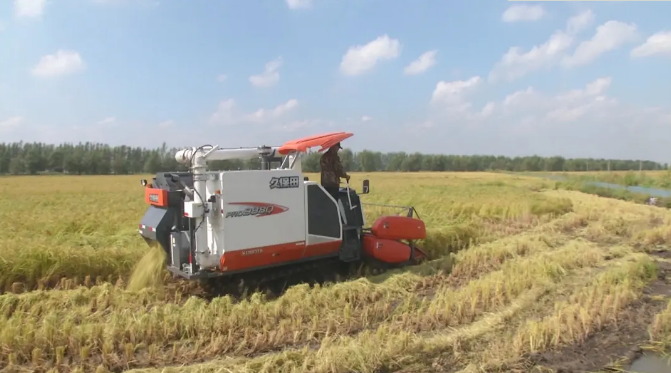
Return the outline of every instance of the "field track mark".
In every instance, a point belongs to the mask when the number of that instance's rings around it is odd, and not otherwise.
[[[411,351],[423,351],[425,346],[430,346],[430,354],[436,354],[456,343],[475,338],[489,332],[493,329],[498,328],[520,311],[531,306],[541,297],[549,291],[548,287],[539,286],[525,293],[499,312],[489,313],[473,323],[454,328],[446,328],[442,330],[427,331],[413,335],[411,345],[406,347]],[[131,373],[154,373],[160,371],[164,373],[196,371],[221,371],[250,372],[246,366],[252,365],[256,366],[263,364],[263,360],[281,359],[281,355],[289,353],[299,353],[306,351],[298,347],[281,351],[262,354],[246,359],[241,359],[236,362],[229,360],[214,360],[186,366],[182,365],[152,369],[134,369],[126,372]],[[347,336],[330,343],[325,347],[318,344],[303,347],[308,347],[307,358],[318,360],[320,355],[330,349],[337,349],[348,350],[353,345],[359,344],[359,336]],[[380,372],[387,372],[383,368]],[[389,360],[394,360],[391,355]]]
[[[541,298],[549,298],[551,292],[561,286],[564,281],[544,287],[536,287],[524,293],[499,312],[493,313],[488,313],[474,322],[466,325],[454,328],[445,328],[435,331],[428,331],[412,335],[412,340],[404,348],[403,354],[414,354],[403,359],[411,361],[400,362],[401,366],[395,365],[396,356],[389,356],[389,361],[384,357],[377,357],[382,365],[392,365],[379,367],[374,371],[385,372],[395,371],[402,366],[402,372],[413,372],[428,371],[435,372],[443,365],[439,362],[444,360],[443,356],[449,355],[450,365],[459,362],[458,352],[453,354],[453,348],[463,344],[467,344],[472,340],[505,327],[508,322],[523,310],[535,306]],[[235,363],[229,360],[218,360],[186,366],[174,366],[160,371],[167,372],[208,372],[225,371],[246,372],[257,371],[253,367],[258,367],[266,364],[270,366],[283,362],[285,354],[295,354],[308,355],[301,358],[316,364],[312,359],[316,360],[321,355],[339,354],[349,350],[360,350],[365,347],[370,348],[366,340],[371,334],[340,338],[334,342],[329,342],[326,347],[315,344],[308,347],[308,351],[294,348],[261,355],[245,360],[240,360]],[[384,351],[387,343],[394,343],[385,341],[388,337],[381,337],[379,343]],[[430,369],[423,364],[429,359],[437,359]],[[138,369],[131,372],[158,372],[158,369]],[[602,268],[593,268],[594,274]],[[351,367],[352,371],[362,371]],[[318,372],[329,371],[317,369]],[[572,284],[573,288],[580,285]],[[392,354],[397,356],[397,351]]]
[[[564,273],[558,283],[552,283],[536,286],[523,292],[516,298],[507,302],[507,306],[498,309],[502,310],[496,313],[484,312],[475,322],[454,328],[442,327],[418,333],[411,333],[401,330],[391,331],[389,325],[381,325],[374,331],[366,331],[354,336],[336,336],[336,339],[327,337],[322,340],[322,344],[317,343],[306,346],[307,350],[300,351],[295,348],[288,348],[278,352],[261,355],[249,360],[249,364],[258,364],[269,359],[278,359],[278,365],[286,354],[298,355],[301,361],[314,359],[314,354],[338,354],[345,350],[370,351],[373,356],[388,353],[384,359],[390,359],[385,362],[372,361],[359,369],[378,368],[382,365],[394,365],[399,354],[405,359],[415,360],[420,359],[412,364],[419,364],[427,359],[443,355],[452,348],[453,343],[459,343],[466,342],[466,336],[472,335],[476,337],[502,324],[506,320],[510,319],[520,308],[515,306],[521,303],[526,304],[525,300],[530,297],[532,301],[524,307],[534,306],[542,295],[555,288],[571,277],[570,273]],[[193,366],[195,371],[200,371],[201,366],[206,371],[215,371],[214,366],[204,363]],[[399,344],[408,347],[402,351],[388,351],[397,348],[389,345]],[[245,371],[243,367],[236,366],[234,371]],[[371,338],[376,340],[375,344],[370,342]],[[457,338],[464,335],[464,341]],[[501,318],[505,320],[492,322]],[[445,339],[447,330],[449,338]],[[412,340],[407,342],[404,338]],[[402,366],[408,365],[403,362]]]
[[[557,349],[529,355],[525,357],[521,365],[540,371],[550,369],[557,372],[568,373],[584,373],[597,371],[610,368],[615,361],[619,365],[628,365],[641,354],[641,346],[649,341],[648,327],[652,322],[657,314],[666,308],[667,302],[671,296],[671,252],[665,251],[652,254],[657,259],[658,267],[658,278],[647,285],[643,290],[641,298],[628,306],[618,314],[618,321],[617,325],[611,323],[588,338],[585,342]]]
[[[523,258],[514,266],[502,272],[497,270],[490,277],[484,278],[472,287],[459,293],[459,303],[464,305],[466,313],[457,315],[460,319],[447,319],[440,315],[444,310],[439,309],[444,303],[439,301],[436,305],[438,309],[432,309],[428,312],[413,309],[410,315],[394,322],[376,323],[374,329],[386,331],[390,337],[407,333],[408,327],[415,327],[417,332],[432,327],[442,330],[445,325],[454,325],[454,321],[470,321],[474,318],[481,318],[488,310],[501,309],[536,285],[539,275],[548,280],[554,277],[553,273],[563,278],[570,275],[558,267],[562,262],[569,267],[591,266],[601,261],[603,254],[594,247],[589,250],[581,246],[569,245],[563,251],[539,258]],[[166,364],[182,361],[192,361],[209,356],[218,356],[227,351],[246,355],[244,351],[235,351],[236,348],[245,347],[238,338],[235,345],[225,346],[226,335],[213,335],[213,341],[208,337],[198,342],[176,344],[176,340],[159,341],[155,346],[144,346],[142,351],[134,350],[131,344],[130,365],[137,367]],[[274,351],[292,346],[305,346],[306,343],[322,341],[333,335],[333,332],[323,335],[325,323],[317,331],[321,332],[317,339],[313,337],[287,344],[280,341],[274,333],[257,335],[253,329],[249,339],[245,345],[253,350],[248,351],[249,356],[255,353]],[[514,294],[510,294],[508,299],[499,298],[499,300],[481,305],[487,307],[483,309],[476,304],[470,305],[467,300],[473,290],[480,290],[489,292],[503,290],[494,288],[494,283],[510,278],[509,273],[519,273],[514,268],[526,268],[521,275],[520,282],[512,281]],[[129,367],[124,356],[127,352],[128,344],[108,347],[109,352],[104,355],[106,365],[117,370]],[[103,356],[95,354],[86,360],[87,366],[96,366],[101,363]],[[79,364],[76,350],[70,363],[73,367]],[[548,260],[557,264],[548,269],[541,264]],[[337,335],[352,335],[353,328]],[[371,330],[364,330],[361,334],[365,335]],[[450,305],[456,310],[457,303]],[[468,312],[470,306],[477,308]],[[432,317],[428,321],[425,317]],[[257,338],[261,338],[260,344]],[[385,317],[382,321],[389,319]]]
[[[614,259],[624,260],[625,257],[615,258],[611,256],[606,256],[606,262],[597,267],[582,268],[574,271],[573,276],[568,276],[560,282],[553,285],[553,288],[547,291],[535,300],[534,304],[527,308],[525,314],[517,314],[507,319],[507,323],[494,330],[484,333],[478,338],[473,340],[471,345],[466,346],[459,354],[459,358],[447,355],[436,359],[428,372],[471,373],[480,373],[482,368],[473,363],[484,356],[481,352],[488,346],[483,346],[501,338],[501,334],[511,331],[526,321],[529,315],[547,314],[548,309],[553,309],[555,303],[567,300],[577,290],[586,286],[602,273],[610,268],[607,263]],[[408,370],[407,373],[414,373],[418,370]],[[494,335],[498,331],[502,332]]]

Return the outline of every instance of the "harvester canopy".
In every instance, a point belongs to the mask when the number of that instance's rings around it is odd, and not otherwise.
[[[353,133],[341,132],[332,132],[324,134],[311,136],[287,142],[278,149],[279,154],[285,155],[293,151],[301,152],[305,152],[310,148],[320,146],[319,153],[346,139],[354,135]]]

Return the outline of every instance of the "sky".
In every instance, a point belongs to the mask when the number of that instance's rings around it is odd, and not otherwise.
[[[234,147],[277,145],[302,137],[334,131],[354,132],[342,145],[354,149],[452,154],[526,155],[644,159],[671,162],[671,2],[564,2],[391,0],[1,0],[0,5],[0,142],[29,141],[52,143],[88,141],[137,146],[196,146],[207,144]]]

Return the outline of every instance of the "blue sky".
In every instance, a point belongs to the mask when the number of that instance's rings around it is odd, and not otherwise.
[[[671,2],[526,2],[486,1],[475,2],[384,0],[188,0],[9,0],[0,2],[0,141],[98,141],[112,144],[196,146],[207,142],[231,147],[276,144],[299,137],[330,131],[353,131],[356,135],[344,144],[357,150],[412,151],[459,154],[550,155],[637,158],[671,161],[671,43]]]

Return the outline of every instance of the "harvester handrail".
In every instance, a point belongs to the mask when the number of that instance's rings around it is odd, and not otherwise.
[[[347,193],[350,209],[350,210],[354,210],[357,206],[352,205],[349,182],[346,182]]]
[[[421,219],[417,211],[414,207],[415,206],[392,205],[385,204],[369,203],[361,202],[361,205],[375,206],[382,207],[398,208],[407,209],[408,211],[408,217],[413,217],[413,214],[417,216],[417,218],[421,220]]]
[[[408,209],[413,208],[412,206],[396,205],[383,204],[373,203],[369,203],[363,202],[360,204],[364,205],[375,206],[386,207],[399,208],[403,208]]]

